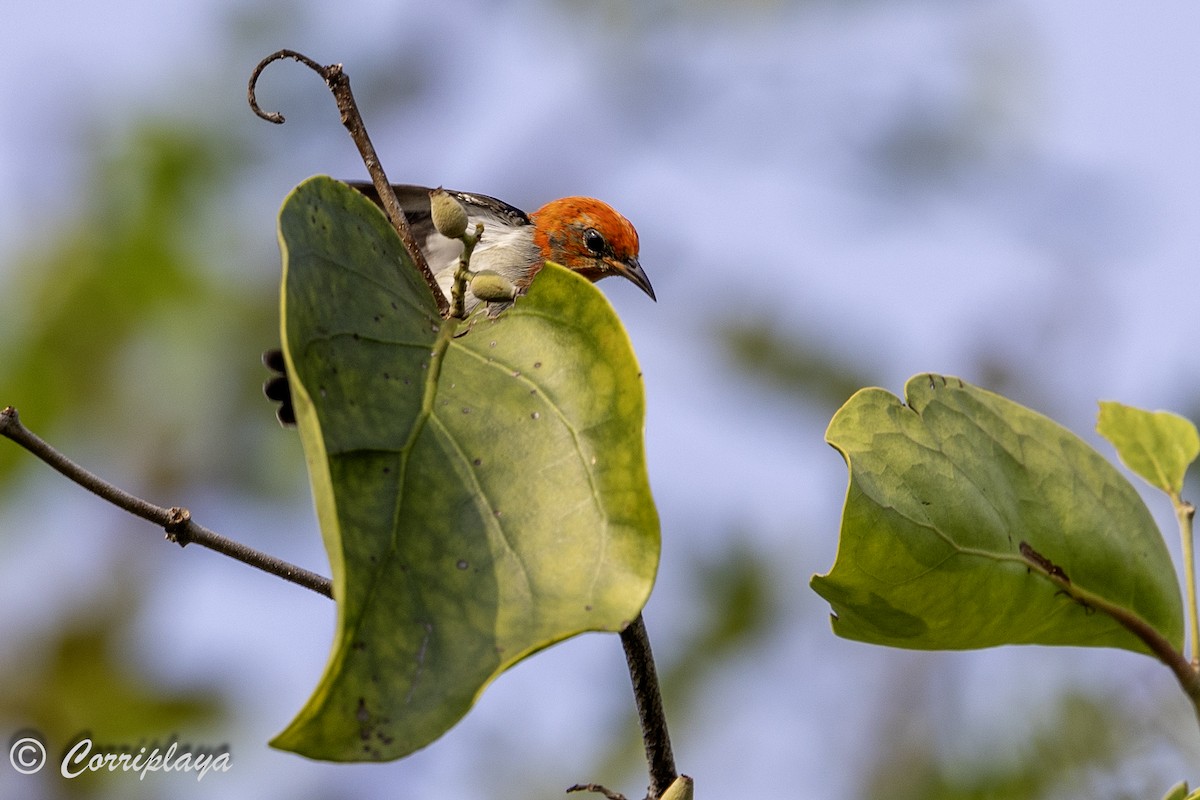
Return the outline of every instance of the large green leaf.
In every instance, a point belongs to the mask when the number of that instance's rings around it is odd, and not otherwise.
[[[279,221],[284,259],[284,347],[318,514],[332,567],[339,622],[326,673],[305,708],[273,744],[317,759],[386,761],[428,745],[464,715],[490,680],[528,654],[585,630],[620,630],[638,614],[650,592],[657,567],[660,531],[644,465],[642,379],[626,334],[604,296],[585,280],[552,264],[543,269],[528,294],[496,319],[442,320],[385,217],[364,197],[334,180],[318,176],[303,183],[286,199]]]
[[[837,557],[829,575],[813,577],[812,587],[834,607],[834,632],[846,638],[915,649],[964,649],[1014,643],[1113,646],[1147,653],[1147,648],[1109,615],[1074,600],[1021,552],[1021,542],[1078,590],[1139,616],[1179,649],[1183,643],[1182,605],[1173,565],[1160,534],[1139,495],[1109,462],[1069,431],[1045,417],[1004,398],[952,378],[924,374],[907,382],[904,403],[882,389],[864,389],[853,396],[831,421],[826,439],[846,457],[850,475]]]

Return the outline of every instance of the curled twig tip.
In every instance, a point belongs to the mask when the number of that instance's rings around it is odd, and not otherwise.
[[[341,73],[341,64],[336,64],[329,66],[324,66],[301,53],[288,49],[281,49],[261,60],[252,71],[248,85],[248,101],[253,112],[262,119],[275,124],[281,124],[285,122],[285,118],[280,112],[267,112],[262,110],[258,103],[256,95],[256,86],[258,78],[268,65],[276,61],[286,58],[290,58],[303,64],[319,74],[328,83]]]
[[[307,66],[321,76],[333,94],[341,115],[341,122],[351,136],[370,175],[380,202],[410,257],[429,288],[440,313],[444,317],[450,316],[450,306],[429,266],[424,254],[413,235],[410,227],[383,170],[369,137],[350,88],[349,80],[341,64],[322,66],[307,56],[292,50],[282,49],[264,58],[252,71],[248,87],[248,101],[255,114],[268,121],[278,124],[285,120],[279,112],[265,112],[259,107],[256,96],[256,84],[259,76],[268,65],[280,59],[291,58]]]

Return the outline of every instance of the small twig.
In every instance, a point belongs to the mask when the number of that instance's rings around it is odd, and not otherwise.
[[[1196,510],[1193,504],[1183,500],[1176,494],[1172,493],[1171,499],[1174,506],[1180,532],[1187,598],[1187,613],[1190,630],[1191,664],[1195,667],[1200,667],[1200,613],[1198,609],[1193,527]]]
[[[463,245],[463,251],[458,261],[453,280],[451,295],[451,306],[450,317],[461,319],[465,317],[465,299],[466,287],[474,274],[470,268],[470,260],[476,245],[482,237],[484,228],[483,223],[477,223],[474,233],[466,232],[459,238]]]
[[[1151,625],[1136,614],[1071,582],[1063,570],[1023,540],[1019,546],[1022,557],[1028,565],[1050,580],[1067,596],[1086,607],[1095,609],[1109,616],[1144,643],[1152,653],[1174,673],[1181,686],[1193,704],[1200,722],[1200,670],[1194,665]]]
[[[585,792],[597,793],[602,795],[609,800],[628,800],[625,796],[619,793],[614,792],[599,784],[592,783],[586,784],[577,784],[573,785],[566,790],[566,793]]]
[[[248,83],[248,101],[254,113],[263,119],[280,125],[286,120],[279,112],[264,112],[259,106],[256,96],[256,83],[263,70],[274,61],[291,58],[307,66],[321,76],[333,94],[341,115],[341,122],[351,136],[370,175],[384,209],[410,257],[430,289],[442,317],[448,316],[450,308],[425,257],[414,236],[371,142],[341,64],[323,66],[306,56],[293,50],[282,49],[264,58],[253,70]]]
[[[650,781],[648,798],[659,798],[678,777],[671,746],[661,694],[650,644],[643,617],[640,613],[635,620],[621,632],[620,637],[623,646],[636,700],[649,770]]]
[[[332,585],[329,579],[229,539],[194,522],[187,509],[179,507],[164,508],[137,497],[107,482],[70,460],[23,425],[15,408],[9,406],[0,411],[0,434],[21,446],[75,483],[125,511],[165,528],[167,539],[183,546],[194,543],[223,554],[256,568],[332,598]]]

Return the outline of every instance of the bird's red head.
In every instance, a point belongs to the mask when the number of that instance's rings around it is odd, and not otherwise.
[[[639,262],[639,243],[637,231],[627,219],[604,202],[588,197],[567,197],[550,202],[530,216],[535,226],[534,240],[544,259],[557,262],[594,282],[611,275],[619,275],[628,279],[654,299],[654,291]]]

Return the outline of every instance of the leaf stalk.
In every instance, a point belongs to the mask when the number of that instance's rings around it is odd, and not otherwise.
[[[1195,507],[1192,503],[1182,500],[1176,495],[1171,495],[1180,529],[1187,597],[1190,632],[1190,662],[1194,668],[1200,668],[1200,617],[1198,611],[1197,588],[1194,549],[1193,525],[1195,513]]]

